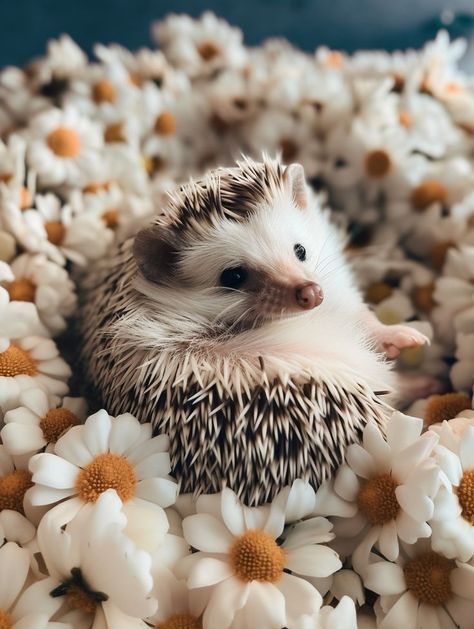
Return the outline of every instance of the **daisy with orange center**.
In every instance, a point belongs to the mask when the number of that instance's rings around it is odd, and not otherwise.
[[[429,537],[431,530],[427,523],[433,515],[433,498],[438,488],[440,472],[430,455],[438,440],[435,434],[421,435],[423,420],[395,412],[388,423],[386,439],[374,424],[369,423],[364,431],[362,444],[351,445],[346,452],[346,462],[338,471],[333,481],[329,483],[325,493],[318,501],[318,513],[327,513],[337,515],[334,526],[336,534],[347,547],[357,548],[353,557],[353,564],[356,569],[363,565],[374,546],[386,557],[393,561],[398,556],[400,540],[407,543],[413,543],[420,538]]]
[[[271,504],[261,508],[249,509],[241,504],[232,490],[224,489],[220,495],[203,497],[197,501],[197,514],[183,519],[183,532],[188,543],[199,551],[182,561],[178,571],[187,577],[187,587],[194,592],[192,612],[199,616],[199,610],[203,610],[203,629],[232,627],[234,622],[239,626],[294,626],[305,615],[312,616],[318,612],[321,604],[321,597],[315,588],[297,574],[323,578],[335,572],[341,565],[338,555],[322,543],[332,539],[331,526],[326,519],[317,517],[295,524],[285,534],[283,544],[278,540],[284,532],[286,509],[296,502],[293,493],[302,491],[300,486],[281,491]]]
[[[425,627],[467,628],[471,626],[474,609],[474,567],[466,563],[452,560],[433,550],[427,542],[423,541],[412,545],[407,545],[394,564],[381,557],[376,558],[367,566],[364,578],[365,587],[380,595],[377,604],[377,614],[378,626],[384,629],[397,629],[402,626]]]
[[[67,514],[67,521],[71,520],[84,508],[89,509],[106,490],[114,489],[122,502],[131,528],[146,516],[146,509],[152,510],[153,517],[167,521],[163,509],[174,503],[177,492],[177,484],[169,475],[170,465],[168,450],[169,440],[163,435],[151,438],[151,424],[140,424],[130,413],[113,418],[102,410],[87,419],[84,425],[73,425],[55,442],[54,453],[39,453],[30,459],[30,467],[35,485],[27,496],[33,505],[53,505],[62,499],[61,510]]]
[[[77,626],[90,626],[119,627],[138,626],[137,618],[150,616],[156,609],[156,600],[152,596],[151,556],[138,548],[126,534],[127,519],[122,510],[122,503],[114,491],[110,490],[100,496],[90,509],[82,512],[70,523],[66,523],[68,519],[60,504],[57,520],[49,513],[44,516],[38,528],[38,544],[48,577],[35,582],[28,591],[29,600],[35,601],[37,613],[58,612],[56,618]]]
[[[58,185],[64,183],[72,185],[79,185],[86,177],[88,173],[92,173],[99,163],[99,151],[103,144],[100,130],[96,125],[85,118],[81,117],[75,109],[69,108],[63,111],[56,109],[51,109],[39,114],[31,121],[29,130],[30,138],[27,155],[29,165],[37,172],[40,182],[44,185]]]
[[[22,392],[19,397],[19,407],[6,412],[4,419],[5,425],[0,434],[3,442],[13,455],[21,455],[35,453],[46,447],[49,451],[65,431],[71,427],[83,422],[86,415],[86,401],[82,398],[73,398],[65,397],[62,402],[55,396],[46,394],[42,389],[33,388]]]
[[[453,432],[449,423],[445,423],[441,429],[437,431],[445,445],[439,445],[435,451],[436,459],[443,473],[443,481],[434,501],[435,509],[431,524],[433,532],[432,543],[435,550],[442,553],[451,558],[457,558],[463,561],[469,561],[474,554],[474,426],[468,424],[460,435]]]
[[[41,321],[52,334],[57,334],[65,329],[66,325],[65,317],[70,316],[76,307],[76,297],[73,283],[65,269],[50,261],[42,254],[33,255],[29,254],[21,254],[10,265],[11,276],[6,278],[4,268],[0,262],[0,285],[4,286],[9,293],[10,301],[20,301],[36,304]]]

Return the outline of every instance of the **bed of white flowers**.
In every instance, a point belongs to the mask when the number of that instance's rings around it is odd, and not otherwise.
[[[474,375],[474,82],[456,69],[465,46],[442,33],[422,50],[399,53],[363,52],[350,56],[323,47],[308,55],[277,39],[255,48],[244,47],[241,32],[208,13],[197,20],[175,15],[152,27],[159,48],[131,52],[119,46],[97,45],[92,63],[67,35],[49,43],[46,54],[24,68],[6,67],[0,73],[0,613],[0,629],[84,628],[237,629],[343,629],[377,627],[384,629],[468,629],[474,627],[474,413],[471,400]],[[168,188],[215,165],[228,165],[241,151],[257,157],[263,149],[304,165],[310,184],[350,235],[350,245],[367,299],[384,323],[424,320],[434,336],[430,346],[402,352],[397,364],[428,397],[393,415],[385,436],[369,423],[360,445],[352,445],[334,479],[316,491],[300,480],[282,490],[270,504],[248,509],[230,489],[196,500],[179,495],[170,471],[168,435],[153,436],[147,418],[88,411],[75,361],[76,341],[71,330],[82,269],[108,254],[115,241],[133,233],[164,202]]]

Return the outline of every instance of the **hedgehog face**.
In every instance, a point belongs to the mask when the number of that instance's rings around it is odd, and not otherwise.
[[[296,164],[287,168],[282,177],[281,186],[275,189],[270,199],[262,200],[240,220],[220,216],[218,220],[195,224],[185,229],[149,228],[137,236],[135,254],[143,274],[162,288],[155,291],[158,300],[168,299],[179,305],[179,315],[198,319],[217,329],[243,329],[260,325],[270,320],[286,318],[318,311],[323,301],[324,267],[318,263],[326,263],[330,249],[323,251],[330,235],[327,221],[319,209],[312,204],[307,193],[302,168]]]

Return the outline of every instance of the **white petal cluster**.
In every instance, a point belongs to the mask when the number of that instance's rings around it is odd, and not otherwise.
[[[0,577],[0,627],[15,629],[70,628],[119,629],[350,629],[374,627],[385,629],[470,629],[474,624],[474,343],[474,91],[471,79],[456,68],[465,46],[442,32],[420,51],[343,53],[323,47],[308,55],[281,40],[270,40],[255,48],[245,47],[241,31],[206,11],[199,19],[174,14],[151,28],[158,48],[130,51],[118,45],[96,45],[92,62],[66,34],[49,42],[46,53],[24,69],[10,66],[0,71]],[[151,424],[127,413],[114,417],[85,399],[77,369],[77,340],[73,338],[81,272],[107,256],[116,242],[133,234],[167,200],[167,192],[181,181],[232,161],[240,151],[257,158],[263,150],[304,166],[309,184],[348,234],[348,245],[365,299],[384,324],[408,323],[431,338],[431,345],[399,353],[400,406],[383,433],[370,423],[333,478],[317,489],[300,480],[281,490],[270,503],[250,508],[230,489],[197,498],[180,494],[171,472],[168,435],[153,435]]]

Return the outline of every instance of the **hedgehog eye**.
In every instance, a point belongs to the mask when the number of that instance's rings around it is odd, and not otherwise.
[[[298,259],[299,260],[303,262],[306,260],[306,250],[304,246],[298,243],[294,245],[294,250],[295,254]]]
[[[242,266],[239,266],[226,269],[221,273],[220,280],[220,285],[226,288],[232,288],[236,289],[240,287],[244,284],[247,279],[248,275],[248,271]]]

